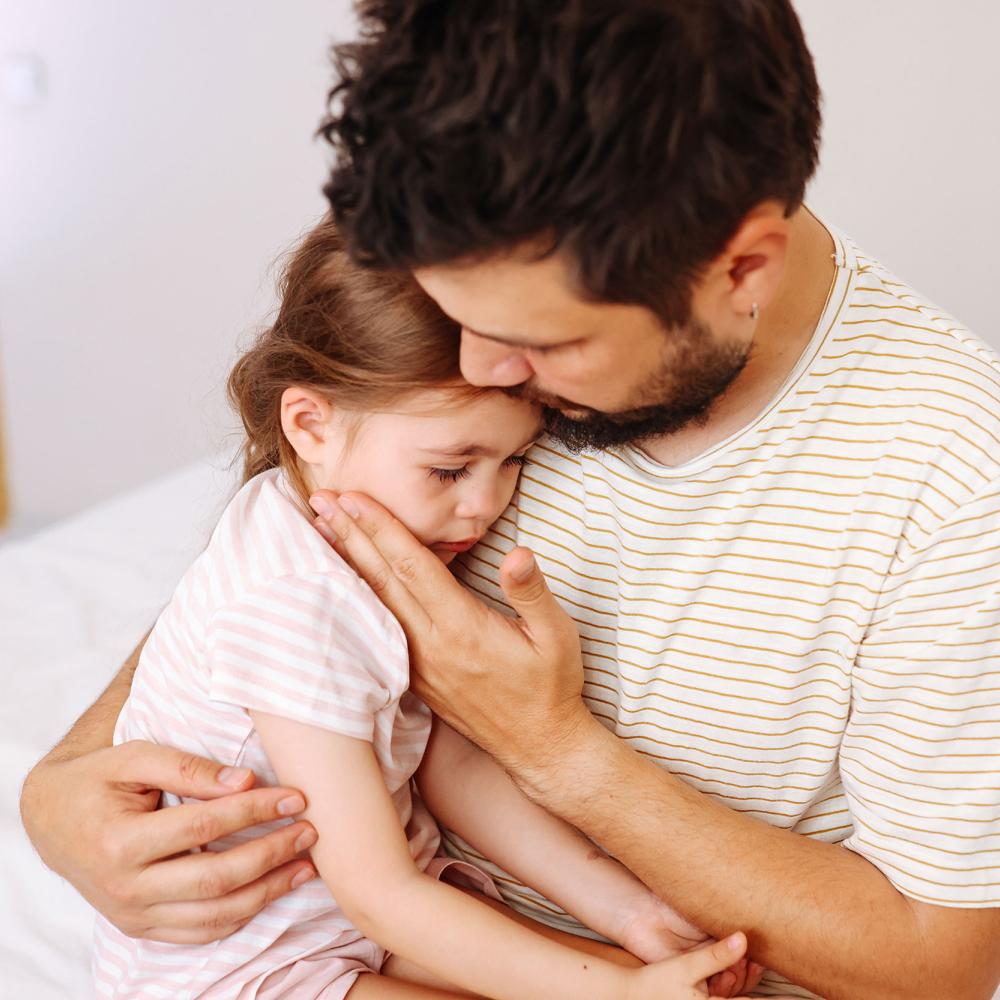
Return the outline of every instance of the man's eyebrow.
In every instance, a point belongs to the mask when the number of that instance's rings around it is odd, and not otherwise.
[[[550,347],[561,346],[561,342],[556,344],[538,343],[528,338],[520,337],[516,335],[502,335],[486,333],[474,329],[467,326],[463,326],[464,331],[476,337],[513,347],[542,349]]]

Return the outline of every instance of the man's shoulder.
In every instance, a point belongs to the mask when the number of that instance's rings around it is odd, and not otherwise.
[[[860,250],[853,265],[854,274],[838,322],[812,373],[831,386],[852,390],[843,399],[883,414],[893,411],[924,429],[924,434],[941,440],[968,433],[982,446],[1000,446],[1000,353],[965,325]]]
[[[837,328],[835,342],[843,346],[855,344],[854,353],[860,357],[869,356],[887,362],[893,360],[908,362],[890,369],[895,376],[909,371],[920,378],[916,380],[900,380],[901,388],[923,388],[927,379],[935,388],[946,389],[946,383],[967,374],[986,391],[992,401],[1000,399],[1000,353],[953,316],[858,249],[854,269],[854,277]]]

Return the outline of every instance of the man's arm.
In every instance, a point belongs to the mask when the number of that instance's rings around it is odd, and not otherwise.
[[[753,958],[830,1000],[890,1000],[921,997],[955,1000],[989,1000],[1000,976],[1000,910],[937,907],[900,894],[879,870],[854,852],[780,829],[734,811],[699,792],[635,752],[596,722],[582,724],[541,762],[532,754],[516,767],[534,800],[586,831],[672,905],[717,937],[739,923],[748,929]]]
[[[342,508],[327,494],[313,504],[322,517],[317,525],[352,562],[406,628],[415,673],[414,688],[442,718],[493,755],[536,802],[593,838],[694,924],[719,937],[738,927],[749,930],[752,958],[831,1000],[989,1000],[1000,973],[1000,911],[934,907],[905,898],[874,866],[848,850],[787,832],[730,810],[639,755],[595,721],[582,702],[582,668],[576,628],[551,595],[531,555],[522,548],[509,553],[501,569],[501,584],[518,620],[493,613],[467,591],[386,512],[366,497],[351,494]]]
[[[315,841],[311,825],[300,821],[227,852],[187,854],[192,848],[246,827],[296,813],[303,808],[301,796],[286,788],[251,789],[255,776],[171,748],[136,742],[111,747],[115,721],[128,695],[144,639],[101,695],[54,748],[30,772],[21,791],[21,814],[25,830],[45,864],[68,880],[97,909],[128,935],[167,941],[198,943],[217,939],[241,926],[270,901],[314,874],[312,865],[298,855]],[[161,790],[208,801],[156,812]]]
[[[129,656],[116,675],[97,699],[80,717],[72,727],[32,771],[25,784],[26,789],[36,771],[48,763],[69,761],[91,751],[111,746],[117,718],[130,692],[133,677],[149,633],[147,634]]]

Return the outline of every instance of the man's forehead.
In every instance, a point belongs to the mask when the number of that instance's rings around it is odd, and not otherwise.
[[[564,269],[548,260],[531,262],[514,261],[504,258],[460,266],[442,265],[414,270],[414,277],[447,315],[472,334],[513,346],[540,347],[584,336],[596,321],[595,303],[586,301],[567,287]]]

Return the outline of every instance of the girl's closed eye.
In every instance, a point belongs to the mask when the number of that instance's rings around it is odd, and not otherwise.
[[[461,479],[467,478],[471,473],[467,465],[460,468],[454,469],[448,469],[433,467],[429,468],[428,475],[436,478],[443,483],[455,482]]]
[[[428,468],[428,475],[438,479],[441,483],[454,483],[471,475],[470,468],[466,465],[460,468],[452,469],[433,467]],[[503,461],[502,466],[506,468],[514,467],[521,468],[528,462],[525,454],[516,454],[510,456]]]

